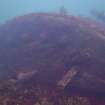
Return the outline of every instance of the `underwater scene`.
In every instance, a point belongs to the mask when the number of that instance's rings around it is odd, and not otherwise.
[[[0,105],[105,105],[105,0],[0,0]]]

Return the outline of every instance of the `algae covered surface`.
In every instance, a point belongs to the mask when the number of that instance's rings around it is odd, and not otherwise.
[[[63,13],[60,14],[56,13],[34,13],[18,17],[17,17],[0,26],[0,105],[104,105],[105,95],[105,35],[105,25],[92,20],[75,16],[68,15]]]

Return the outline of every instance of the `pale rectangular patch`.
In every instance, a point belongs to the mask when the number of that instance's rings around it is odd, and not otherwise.
[[[75,68],[71,68],[63,77],[58,83],[57,85],[63,87],[67,86],[68,82],[69,84],[73,78],[78,72]]]

